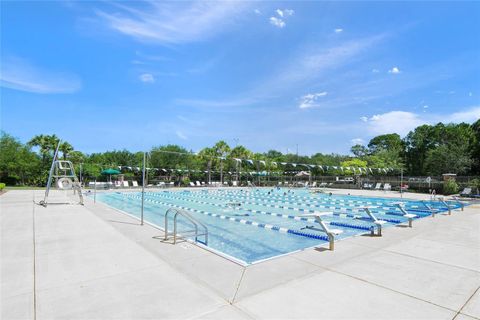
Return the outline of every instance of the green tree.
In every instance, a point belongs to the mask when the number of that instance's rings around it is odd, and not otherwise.
[[[14,184],[18,181],[22,184],[36,184],[40,182],[39,179],[41,176],[41,165],[40,160],[36,154],[30,150],[28,146],[24,145],[18,140],[2,131],[0,134],[0,181],[10,184]]]
[[[207,163],[208,181],[208,183],[211,183],[211,173],[212,165],[217,159],[217,154],[215,148],[204,148],[198,153],[198,157],[202,160]]]
[[[366,168],[367,164],[367,162],[363,160],[356,158],[353,159],[344,161],[340,163],[340,166],[346,168],[344,167],[349,167],[353,169],[344,169],[344,172],[342,172],[346,175],[353,175],[354,171],[353,168],[362,168],[362,169]]]
[[[351,147],[351,153],[355,155],[357,157],[361,158],[367,155],[369,150],[364,146],[359,144],[357,144]]]
[[[381,150],[386,150],[395,151],[399,153],[399,154],[403,152],[405,148],[405,144],[399,135],[395,133],[391,134],[386,134],[377,136],[371,139],[368,145],[369,150],[371,153],[375,153]]]
[[[59,151],[62,152],[63,159],[66,160],[69,154],[74,150],[73,146],[69,143],[65,141],[61,143],[59,147]]]
[[[224,160],[228,157],[231,150],[229,146],[225,141],[221,140],[216,143],[213,148],[215,151],[216,156],[219,158],[220,164],[220,180],[223,185],[223,174]]]
[[[44,163],[48,162],[49,158],[53,157],[53,153],[54,153],[59,141],[59,138],[55,134],[51,135],[46,135],[40,134],[42,135],[37,135],[32,138],[27,144],[28,146],[33,147],[38,147],[40,153],[42,157],[42,162]]]

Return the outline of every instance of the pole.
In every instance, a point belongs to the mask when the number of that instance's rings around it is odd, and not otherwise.
[[[80,168],[79,177],[80,179],[79,178],[80,182],[80,186],[82,183],[82,163],[80,163]]]
[[[141,208],[141,225],[145,224],[144,223],[144,202],[145,184],[145,176],[146,158],[146,154],[144,151],[143,159],[142,178],[142,189]]]
[[[97,180],[95,178],[94,183],[94,203],[96,203],[96,184]]]
[[[221,158],[220,160],[220,179],[221,185],[223,188],[223,162]]]
[[[400,186],[400,190],[401,198],[403,198],[403,187],[402,189],[403,185],[403,168],[401,168],[401,177]]]

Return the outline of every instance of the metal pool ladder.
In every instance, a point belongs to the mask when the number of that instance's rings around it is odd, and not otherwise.
[[[172,243],[176,244],[177,237],[181,237],[185,238],[189,236],[195,236],[195,241],[203,244],[208,246],[208,228],[202,223],[191,215],[191,214],[184,210],[173,208],[171,208],[166,211],[164,216],[165,222],[164,230],[165,234],[164,240],[168,240],[169,236],[173,236],[174,242]],[[181,216],[188,220],[195,228],[191,230],[182,231],[180,235],[178,232],[177,225],[178,216]],[[173,222],[174,226],[173,228],[173,232],[168,232],[168,217],[170,213],[173,214]],[[200,241],[197,237],[204,236],[204,241]],[[203,231],[199,230],[200,227]]]

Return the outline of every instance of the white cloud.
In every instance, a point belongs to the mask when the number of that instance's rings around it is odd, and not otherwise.
[[[373,70],[372,68],[372,73],[378,73],[381,71],[378,69],[374,68]]]
[[[393,74],[397,74],[401,73],[400,69],[398,67],[394,67],[388,71],[389,73]]]
[[[276,12],[278,16],[283,18],[285,17],[294,15],[294,10],[290,9],[286,9],[282,10],[280,9],[276,9],[275,12]]]
[[[428,105],[424,105],[423,108],[426,109],[430,107]]]
[[[450,114],[426,114],[422,116],[411,112],[401,111],[391,111],[386,113],[374,115],[367,120],[367,127],[370,133],[374,135],[393,133],[397,133],[402,136],[406,135],[410,131],[423,124],[435,124],[439,122],[448,123],[459,123],[461,122],[472,123],[479,119],[480,119],[480,107],[472,107],[463,111],[457,112]]]
[[[258,9],[254,9],[254,13],[258,15],[261,15],[263,13]]]
[[[279,28],[284,28],[286,24],[285,23],[283,20],[276,17],[270,17],[269,20],[271,24]]]
[[[112,10],[106,11],[97,10],[96,14],[108,27],[118,32],[142,41],[170,44],[185,43],[204,40],[225,31],[234,25],[239,20],[243,18],[242,14],[251,4],[246,2],[236,1],[215,1],[171,2],[149,1],[146,8],[140,8],[126,5],[122,3],[115,3],[116,11]]]
[[[299,107],[300,109],[304,109],[318,106],[317,102],[316,104],[318,98],[323,97],[324,97],[329,93],[327,92],[322,92],[318,93],[312,93],[305,95],[300,98],[300,102]]]
[[[382,134],[393,133],[397,133],[402,136],[406,135],[409,131],[420,125],[425,123],[425,120],[420,119],[418,115],[410,112],[402,111],[393,111],[382,114],[378,114],[371,117],[368,122],[368,130],[373,134],[377,135]]]
[[[383,34],[371,37],[347,41],[333,47],[309,47],[303,48],[299,51],[298,55],[289,60],[289,64],[281,67],[281,69],[272,79],[273,84],[279,87],[278,89],[284,90],[285,86],[289,86],[293,84],[309,80],[317,79],[325,75],[327,71],[355,61],[354,59],[363,53],[383,39]]]
[[[365,142],[366,141],[360,138],[353,138],[355,139],[351,139],[350,141],[352,145],[358,145],[356,144],[363,145]]]
[[[448,121],[450,121],[456,123],[461,122],[472,123],[479,119],[480,119],[480,107],[473,107],[469,109],[464,111],[456,112],[450,115],[448,119]]]
[[[184,133],[179,130],[177,130],[176,133],[177,137],[178,137],[183,140],[188,140],[188,138]]]
[[[294,14],[294,10],[290,9],[286,9],[282,10],[280,9],[276,9],[275,12],[278,16],[278,17],[273,16],[269,18],[269,22],[273,25],[279,28],[284,28],[286,25],[285,20],[283,20],[289,16],[291,16]]]
[[[67,93],[73,93],[79,91],[81,88],[81,81],[78,76],[69,73],[52,71],[35,66],[26,61],[26,60],[15,57],[4,57],[0,66],[0,86],[7,88],[28,92],[44,94]]]
[[[473,93],[472,95],[472,92],[469,92],[468,96],[471,97],[472,97]]]
[[[368,117],[364,116],[360,117],[360,120],[363,122],[367,122],[368,121]]]
[[[140,80],[145,83],[154,83],[155,81],[155,80],[154,76],[150,73],[143,73],[145,74],[141,74],[139,77]]]
[[[334,29],[335,34],[336,33],[340,33],[343,32],[343,29],[341,28],[338,28]]]

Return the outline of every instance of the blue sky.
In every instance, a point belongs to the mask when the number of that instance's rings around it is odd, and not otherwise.
[[[366,143],[375,135],[394,132],[404,135],[411,129],[423,123],[474,121],[480,117],[480,2],[216,2],[94,2],[1,2],[1,128],[25,142],[35,134],[56,134],[84,153],[126,148],[133,151],[146,150],[157,145],[175,142],[195,151],[222,138],[232,145],[238,143],[258,152],[274,149],[295,152],[297,143],[300,154],[325,153],[347,153],[353,143]]]

